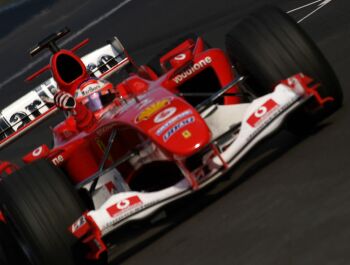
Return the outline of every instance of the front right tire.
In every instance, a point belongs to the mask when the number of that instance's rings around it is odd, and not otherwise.
[[[242,74],[248,77],[247,81],[249,86],[256,96],[260,96],[272,92],[275,86],[281,81],[299,73],[303,73],[309,76],[322,85],[317,89],[322,98],[331,97],[335,100],[327,102],[323,109],[317,109],[317,104],[304,110],[303,114],[313,115],[317,119],[323,118],[336,110],[342,105],[343,95],[339,82],[333,70],[328,62],[317,46],[298,24],[288,15],[276,7],[264,7],[239,22],[226,36],[226,48],[232,62]]]

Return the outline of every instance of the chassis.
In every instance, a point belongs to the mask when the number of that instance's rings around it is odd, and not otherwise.
[[[102,67],[110,66],[108,74],[115,73],[119,78],[124,70],[128,76],[117,84],[120,97],[106,107],[105,113],[88,126],[78,127],[91,115],[84,113],[79,123],[71,115],[53,129],[54,145],[52,149],[43,144],[22,158],[28,165],[21,168],[8,162],[3,162],[1,168],[4,176],[0,186],[2,219],[4,225],[8,230],[7,237],[15,241],[18,251],[32,264],[76,264],[90,260],[100,260],[109,249],[103,239],[111,233],[128,222],[147,218],[166,205],[201,189],[225,174],[262,140],[276,131],[289,119],[291,128],[303,130],[302,126],[316,123],[340,107],[342,98],[340,87],[330,67],[314,44],[290,18],[277,9],[265,9],[248,18],[235,27],[227,36],[227,53],[220,49],[207,48],[202,38],[186,39],[158,58],[162,74],[148,66],[137,66],[117,39],[110,42],[115,54]],[[310,60],[318,66],[311,71],[296,48],[287,49],[288,37],[280,35],[278,40],[286,47],[278,52],[285,56],[292,56],[297,63],[277,63],[278,73],[273,75],[272,60],[279,60],[266,51],[272,46],[281,49],[276,41],[268,37],[281,31],[279,27],[284,27],[291,33],[289,37],[302,43],[310,53]],[[42,41],[32,51],[32,55],[49,46],[56,57],[67,52],[58,48],[55,42],[68,32],[64,30]],[[259,36],[248,30],[243,25],[265,21],[266,28],[259,29],[269,33],[263,43]],[[30,78],[34,78],[43,71],[57,67],[53,63]],[[90,65],[91,76],[101,69]],[[257,49],[243,48],[253,44],[253,39]],[[5,142],[13,136],[5,134]],[[265,55],[271,59],[261,62]]]

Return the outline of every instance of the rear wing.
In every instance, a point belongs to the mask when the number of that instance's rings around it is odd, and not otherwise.
[[[0,149],[19,137],[32,128],[55,113],[57,109],[55,106],[47,102],[46,98],[53,98],[55,94],[58,90],[57,85],[53,78],[50,78],[2,110],[0,112]],[[116,37],[112,42],[82,57],[82,60],[87,68],[91,76],[104,79],[112,74],[117,72],[130,63],[130,60],[123,47]]]

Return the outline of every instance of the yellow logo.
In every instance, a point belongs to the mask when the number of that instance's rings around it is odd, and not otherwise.
[[[135,122],[139,122],[147,120],[153,116],[156,113],[162,109],[170,103],[170,99],[168,98],[161,100],[154,103],[145,108],[137,117]]]
[[[186,139],[190,138],[192,135],[190,131],[186,130],[182,132],[183,137]]]

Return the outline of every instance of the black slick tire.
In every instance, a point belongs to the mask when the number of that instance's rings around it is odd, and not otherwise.
[[[321,84],[318,91],[322,98],[331,97],[335,100],[328,102],[322,110],[318,111],[317,116],[323,117],[333,112],[342,105],[343,95],[339,82],[333,70],[328,62],[317,46],[298,24],[294,20],[281,10],[275,7],[268,6],[261,9],[242,20],[235,27],[230,30],[226,36],[226,48],[230,58],[234,64],[242,74],[248,77],[247,81],[250,88],[257,96],[261,96],[272,91],[273,88],[282,80],[299,73],[303,73],[313,78],[316,82]]]
[[[68,228],[75,220],[81,216],[84,211],[84,207],[73,186],[62,172],[48,161],[41,160],[33,163],[24,167],[5,178],[0,184],[0,192],[1,208],[7,221],[7,228],[11,235],[18,245],[18,250],[24,254],[28,260],[29,264],[42,265],[74,265],[78,264],[75,249],[77,246],[77,240],[69,233]],[[16,264],[16,257],[7,257],[11,263]]]

